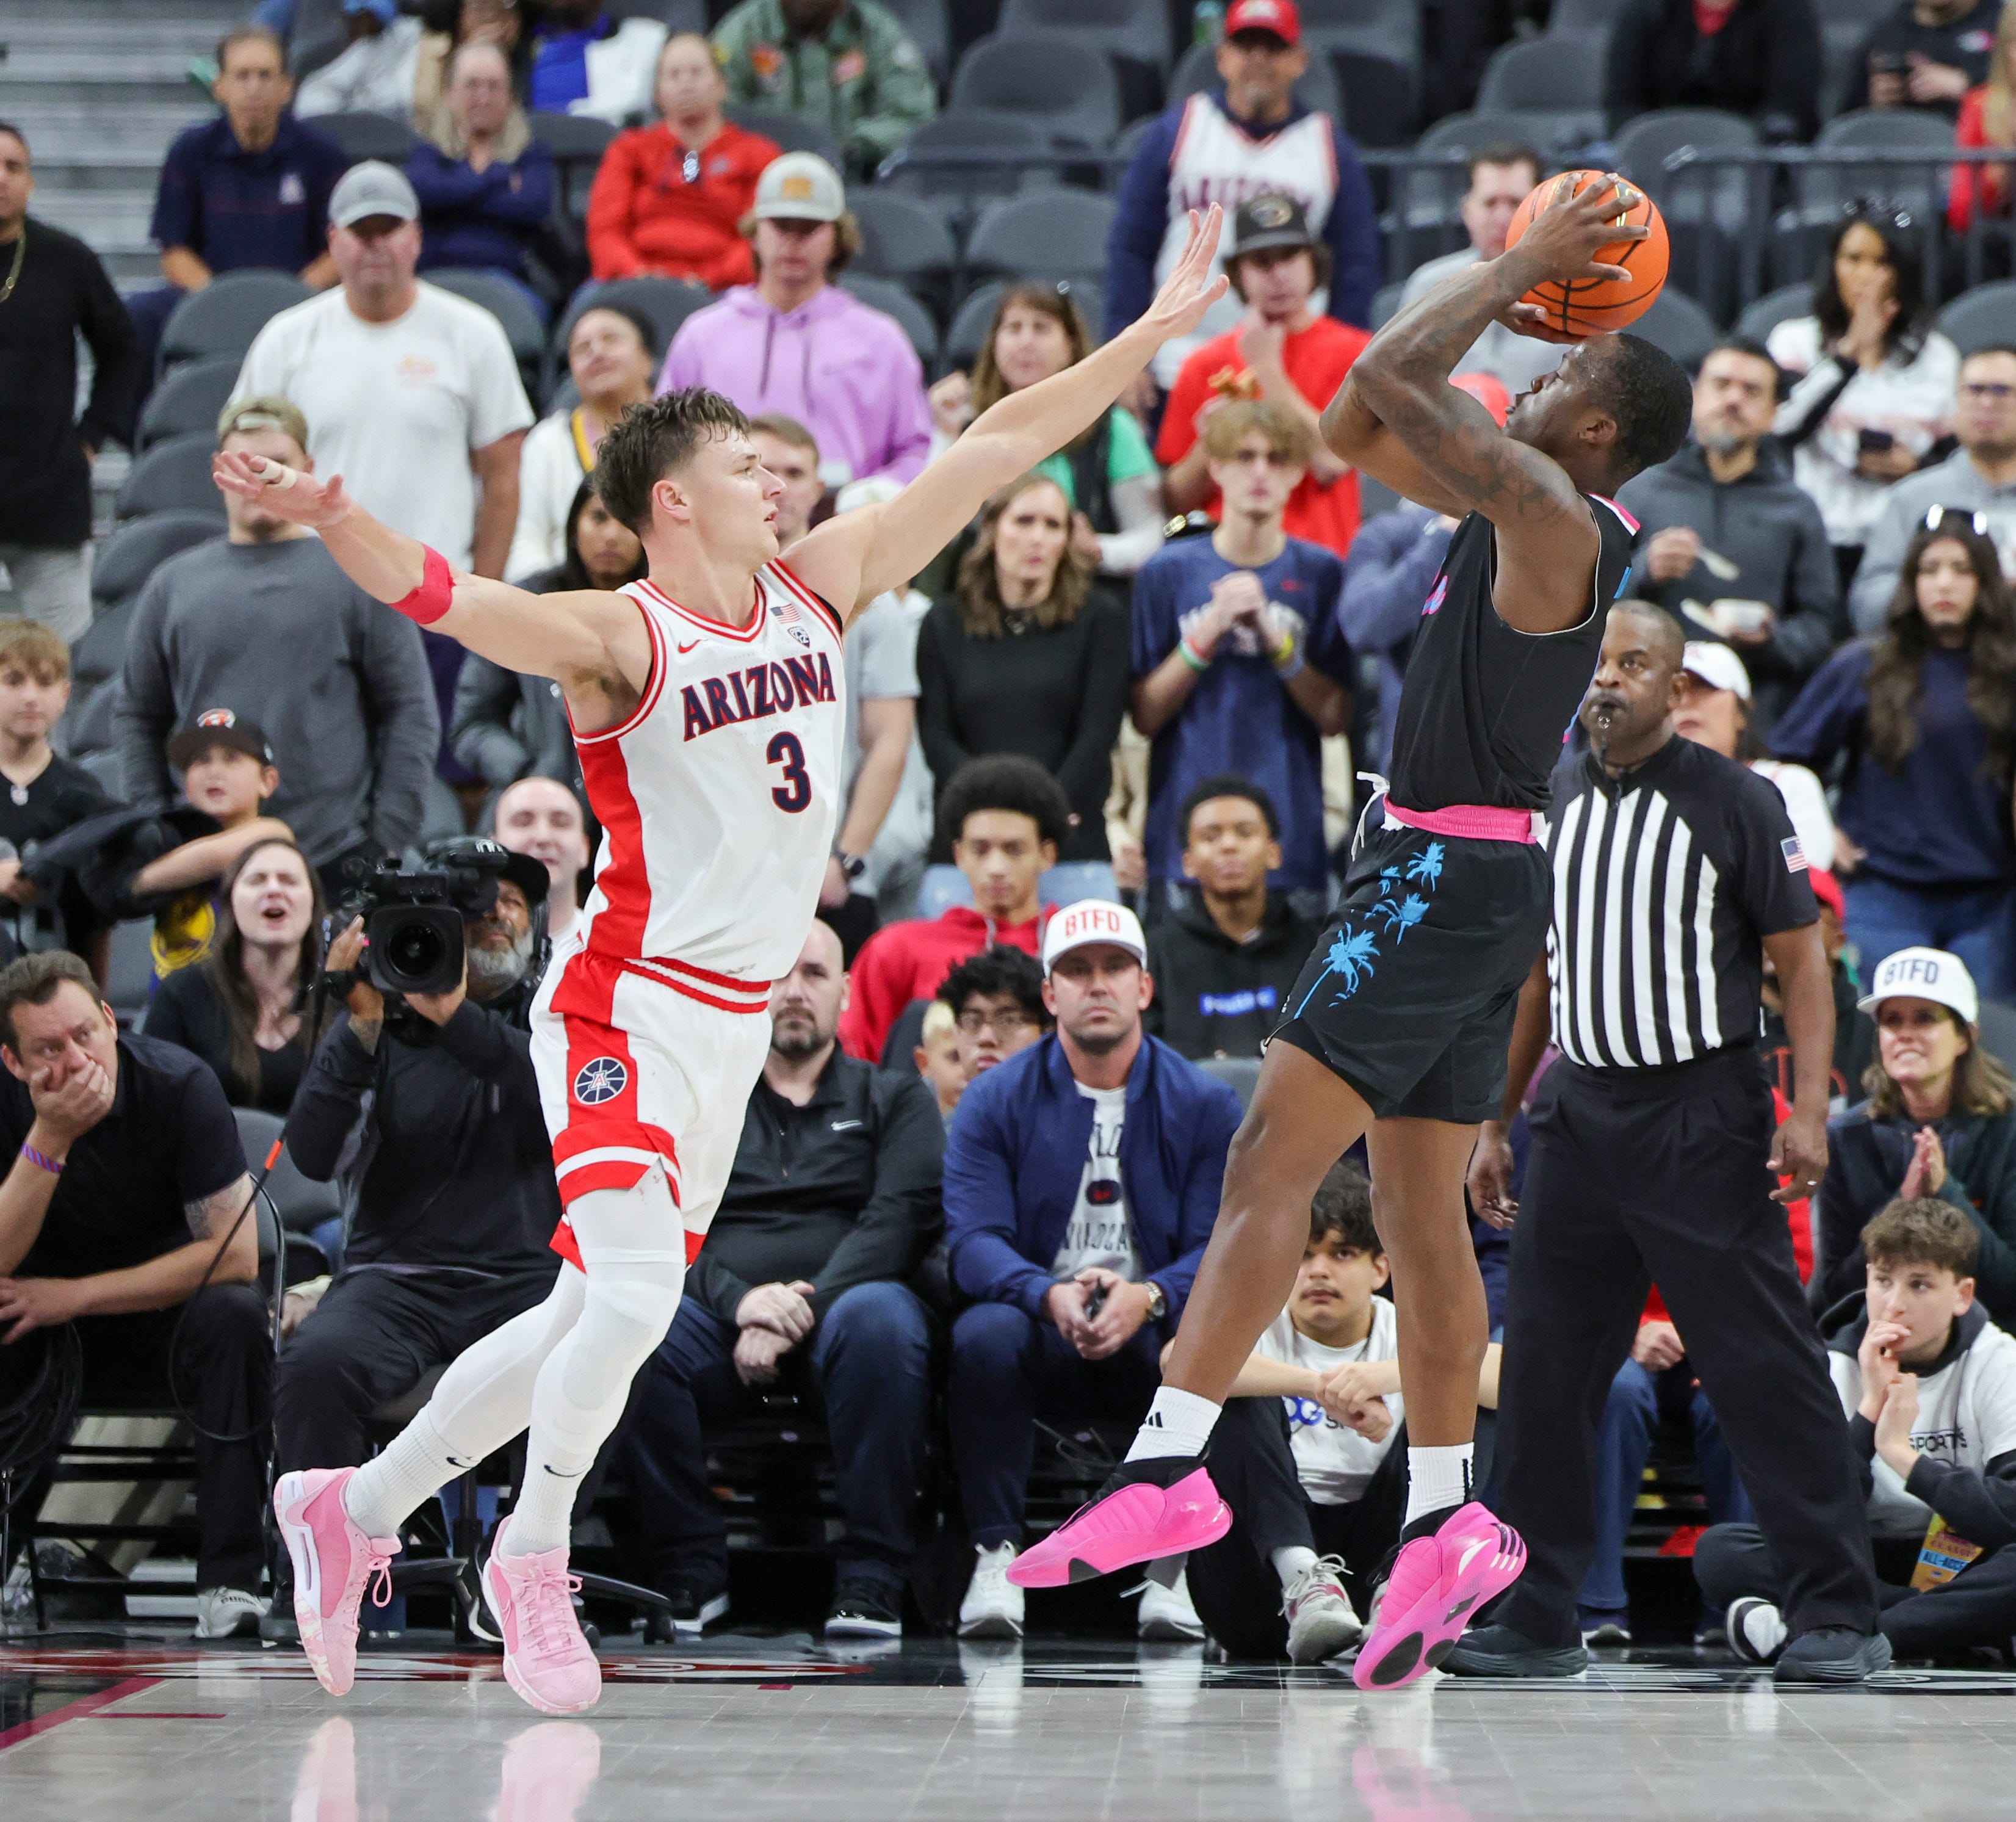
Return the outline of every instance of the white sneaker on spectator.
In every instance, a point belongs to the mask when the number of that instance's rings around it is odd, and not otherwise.
[[[1349,1601],[1341,1582],[1342,1558],[1333,1556],[1319,1558],[1292,1577],[1284,1592],[1282,1612],[1289,1622],[1287,1646],[1291,1662],[1297,1665],[1313,1665],[1325,1662],[1359,1641],[1364,1629]]]
[[[1151,1578],[1143,1589],[1137,1612],[1137,1637],[1146,1642],[1192,1643],[1203,1640],[1206,1631],[1194,1609],[1187,1592],[1186,1574],[1179,1574],[1173,1586],[1165,1588]]]
[[[976,1547],[976,1565],[959,1609],[958,1630],[959,1637],[1019,1639],[1024,1635],[1024,1591],[1008,1581],[1006,1572],[1018,1552],[1012,1542],[994,1547]]]
[[[197,1619],[193,1636],[200,1640],[221,1640],[244,1636],[257,1637],[260,1621],[268,1611],[269,1601],[257,1594],[239,1589],[220,1586],[201,1590],[196,1598]]]
[[[1759,1597],[1742,1597],[1732,1602],[1726,1611],[1726,1626],[1729,1647],[1739,1659],[1749,1664],[1769,1665],[1774,1662],[1786,1642],[1788,1629],[1781,1612],[1775,1604]]]

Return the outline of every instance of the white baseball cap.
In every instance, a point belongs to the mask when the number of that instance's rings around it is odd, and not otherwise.
[[[1706,641],[1689,641],[1684,646],[1683,669],[1717,690],[1732,690],[1745,703],[1752,698],[1751,680],[1743,661],[1729,646]]]
[[[1978,991],[1964,961],[1952,953],[1921,945],[1899,949],[1884,959],[1874,971],[1870,989],[1859,1002],[1859,1010],[1871,1013],[1881,1001],[1890,997],[1914,997],[1948,1006],[1970,1026],[1978,1022]]]
[[[1044,933],[1041,962],[1046,975],[1060,956],[1071,949],[1096,944],[1108,944],[1126,950],[1145,967],[1147,960],[1145,938],[1140,922],[1133,912],[1113,902],[1085,898],[1057,911],[1052,916]]]
[[[421,212],[416,195],[405,172],[387,163],[373,159],[351,166],[338,181],[330,195],[326,218],[337,227],[347,229],[368,218],[383,215],[407,221],[418,219]]]
[[[803,151],[783,153],[764,168],[759,178],[752,210],[758,219],[781,219],[830,222],[837,221],[846,211],[845,189],[839,175],[830,164],[815,154]]]

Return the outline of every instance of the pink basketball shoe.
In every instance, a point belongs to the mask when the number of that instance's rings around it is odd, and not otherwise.
[[[1097,1577],[1123,1568],[1202,1548],[1222,1539],[1232,1526],[1233,1516],[1203,1466],[1188,1459],[1132,1463],[1116,1471],[1116,1477],[1132,1472],[1143,1475],[1103,1493],[1045,1539],[1018,1556],[1006,1572],[1009,1582],[1024,1588],[1053,1587]],[[1152,1478],[1164,1472],[1179,1476],[1165,1488]]]
[[[1395,1561],[1376,1621],[1354,1665],[1353,1681],[1362,1690],[1390,1689],[1406,1684],[1442,1661],[1480,1606],[1510,1586],[1523,1570],[1526,1550],[1518,1535],[1474,1501],[1458,1509],[1431,1537],[1418,1537],[1402,1547]]]
[[[303,1647],[319,1683],[330,1694],[340,1696],[349,1691],[354,1680],[361,1602],[367,1586],[374,1583],[373,1603],[382,1606],[390,1597],[389,1561],[401,1547],[397,1538],[370,1539],[349,1517],[343,1504],[343,1490],[356,1471],[354,1467],[291,1472],[279,1477],[273,1496],[275,1511],[293,1563],[294,1611]]]
[[[481,1575],[483,1587],[503,1638],[505,1677],[513,1690],[535,1709],[556,1715],[581,1712],[594,1705],[602,1693],[599,1662],[581,1632],[571,1597],[580,1583],[569,1575],[567,1548],[520,1555],[507,1554],[506,1536],[511,1522],[507,1518],[498,1529]]]

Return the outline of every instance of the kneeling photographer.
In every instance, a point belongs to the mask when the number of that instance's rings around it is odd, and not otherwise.
[[[545,866],[488,841],[460,838],[430,847],[419,873],[382,868],[346,909],[358,913],[329,945],[329,990],[346,999],[350,1014],[322,1042],[294,1102],[286,1129],[290,1153],[304,1176],[343,1183],[347,1233],[340,1269],[319,1303],[283,1343],[274,1396],[277,1471],[358,1465],[366,1458],[368,1413],[548,1294],[560,1262],[547,1245],[561,1215],[529,1050],[528,1010],[544,960]]]

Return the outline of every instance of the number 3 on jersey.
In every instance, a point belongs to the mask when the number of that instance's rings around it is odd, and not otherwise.
[[[772,738],[765,751],[768,762],[781,766],[783,783],[772,789],[771,794],[778,808],[789,813],[804,812],[812,799],[812,784],[805,768],[805,753],[797,734],[782,731]]]

